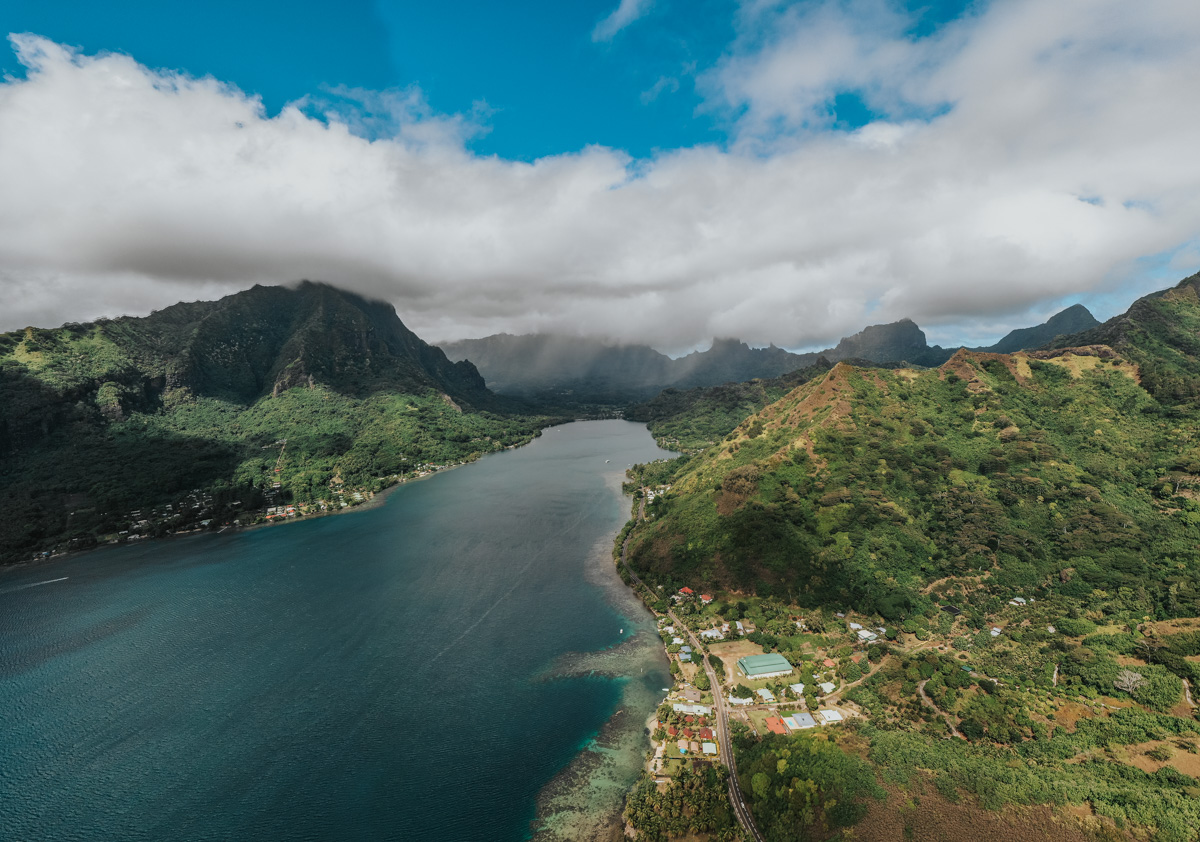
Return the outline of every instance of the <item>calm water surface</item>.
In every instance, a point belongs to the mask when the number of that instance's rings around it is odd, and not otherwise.
[[[547,431],[531,445],[397,490],[379,508],[254,532],[187,538],[95,553],[0,574],[0,840],[302,839],[518,840],[528,837],[537,794],[615,712],[625,680],[666,687],[666,664],[634,677],[546,678],[547,668],[564,653],[607,649],[651,622],[642,610],[619,613],[584,567],[628,515],[615,479],[629,463],[663,457],[643,426],[618,421],[575,423]]]

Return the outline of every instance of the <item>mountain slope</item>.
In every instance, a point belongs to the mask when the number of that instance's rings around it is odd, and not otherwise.
[[[527,439],[547,420],[522,414],[520,406],[492,394],[470,363],[453,363],[406,328],[389,305],[365,300],[323,284],[303,283],[295,288],[257,287],[217,301],[178,304],[143,318],[123,318],[50,330],[32,328],[0,336],[0,497],[11,516],[0,523],[0,558],[10,559],[43,547],[86,546],[133,523],[132,511],[171,504],[176,515],[159,519],[176,527],[202,513],[212,521],[286,502],[335,508],[356,491],[369,493],[426,463],[463,460]],[[185,497],[212,501],[183,514],[178,507]]]
[[[1013,330],[993,346],[975,349],[995,353],[1011,353],[1022,350],[1040,348],[1052,342],[1058,337],[1072,335],[1095,327],[1100,324],[1085,306],[1077,303],[1056,314],[1042,324],[1034,327]]]
[[[631,554],[638,569],[665,583],[698,583],[783,596],[803,604],[840,604],[894,618],[928,607],[925,585],[946,575],[984,578],[992,588],[1032,588],[1062,578],[1059,586],[1107,589],[1143,582],[1149,569],[1159,580],[1147,593],[1147,610],[1163,610],[1171,600],[1200,608],[1193,545],[1200,507],[1174,492],[1188,489],[1200,451],[1174,430],[1173,414],[1138,382],[1140,368],[1104,345],[1009,356],[960,351],[939,369],[926,371],[859,370],[843,363],[747,419],[722,442],[684,468],[652,524],[635,531]],[[1136,303],[1128,319],[1113,321],[1104,333],[1152,368],[1165,365],[1161,343],[1186,338],[1200,321],[1194,282],[1185,282],[1175,293]],[[1195,358],[1174,349],[1166,357],[1183,373],[1200,374]],[[1147,332],[1145,311],[1154,315],[1158,333]],[[1092,331],[1074,339],[1100,338]]]

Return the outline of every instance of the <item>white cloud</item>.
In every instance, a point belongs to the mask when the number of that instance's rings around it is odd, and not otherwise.
[[[1200,6],[1151,0],[1131,8],[1122,0],[1014,1],[989,8],[928,40],[907,41],[902,26],[886,21],[868,32],[848,19],[854,4],[800,16],[765,5],[754,13],[771,24],[768,38],[746,12],[744,37],[706,80],[715,107],[729,107],[737,138],[728,150],[708,146],[665,152],[642,162],[598,146],[526,163],[472,154],[463,146],[479,119],[431,114],[416,91],[388,94],[365,129],[332,104],[328,123],[295,106],[269,118],[257,100],[219,82],[150,70],[122,55],[81,56],[30,35],[14,39],[29,76],[0,85],[0,329],[133,312],[262,283],[318,278],[392,301],[410,327],[431,340],[550,329],[602,334],[680,350],[718,334],[794,346],[831,342],[868,324],[909,316],[940,338],[952,324],[1021,327],[1044,315],[1049,303],[1135,278],[1141,257],[1170,253],[1185,263],[1200,233],[1200,113],[1188,105],[1200,64]],[[852,82],[886,116],[852,134],[818,130],[809,116],[831,93]],[[789,54],[814,47],[804,25],[843,35],[818,64]]]
[[[592,33],[593,42],[610,41],[622,30],[648,13],[653,5],[654,0],[620,0],[618,7],[596,25]]]

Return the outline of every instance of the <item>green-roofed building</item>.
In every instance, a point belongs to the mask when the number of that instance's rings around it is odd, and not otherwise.
[[[748,656],[739,659],[737,663],[740,672],[747,678],[756,679],[770,678],[789,675],[793,670],[792,666],[783,656],[776,653],[760,655]]]

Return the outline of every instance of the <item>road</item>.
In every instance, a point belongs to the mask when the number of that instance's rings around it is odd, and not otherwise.
[[[720,682],[704,654],[704,648],[695,635],[669,608],[667,614],[678,627],[686,631],[696,654],[700,658],[709,680],[715,702],[717,733],[721,761],[729,768],[728,786],[731,805],[743,829],[757,842],[765,842],[764,838],[757,829],[752,816],[745,804],[734,760],[728,725],[728,708],[724,700]],[[627,563],[627,549],[631,535],[624,540],[621,553],[621,563],[633,582],[640,586],[648,588],[632,570]],[[644,489],[637,520],[644,520],[645,500]]]
[[[922,703],[936,712],[944,721],[953,736],[962,739],[966,739],[952,722],[949,715],[940,710],[928,695],[926,694],[925,689],[928,679],[918,682],[917,689]]]
[[[728,779],[730,800],[735,813],[743,827],[756,842],[764,842],[764,839],[757,829],[752,816],[744,801],[734,761],[728,725],[728,709],[724,700],[720,682],[704,653],[704,649],[697,637],[668,609],[668,615],[678,626],[686,631],[697,656],[701,657],[703,666],[709,679],[715,702],[717,730],[721,758],[730,771]]]

